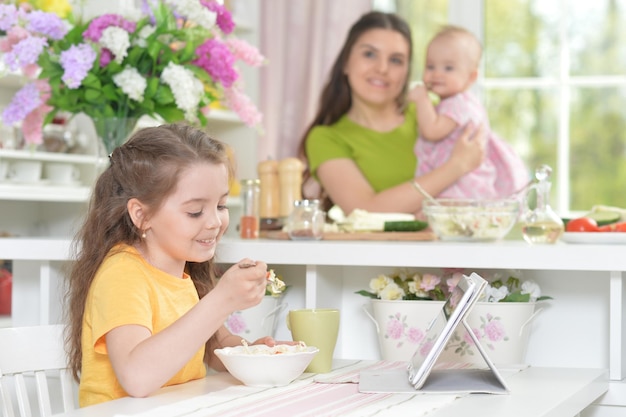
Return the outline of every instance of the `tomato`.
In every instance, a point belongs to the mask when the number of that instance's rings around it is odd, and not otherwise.
[[[599,226],[598,231],[605,232],[626,232],[626,222],[621,222],[617,223],[614,223],[600,227]]]
[[[596,220],[586,217],[582,217],[580,218],[572,219],[567,223],[566,228],[566,232],[595,232],[599,231]]]

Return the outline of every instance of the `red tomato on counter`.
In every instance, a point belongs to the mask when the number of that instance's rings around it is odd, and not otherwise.
[[[606,232],[626,232],[626,222],[621,222],[619,223],[615,223],[599,227],[597,231]]]
[[[566,232],[595,232],[599,231],[596,220],[586,217],[582,217],[580,218],[572,219],[567,223],[566,228]]]

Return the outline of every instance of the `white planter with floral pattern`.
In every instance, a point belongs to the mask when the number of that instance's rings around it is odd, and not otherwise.
[[[224,325],[233,333],[241,336],[251,342],[265,336],[275,336],[276,329],[278,321],[278,317],[289,304],[282,302],[282,297],[265,296],[261,302],[256,306],[245,310],[237,311],[230,315]]]
[[[478,302],[473,308],[468,318],[468,323],[492,361],[497,365],[523,364],[530,334],[531,322],[542,309],[536,309],[536,303],[498,303]],[[376,326],[382,360],[409,361],[426,334],[426,330],[431,322],[436,317],[443,305],[443,301],[380,300],[372,298],[370,306],[372,311],[365,310]],[[456,329],[438,362],[463,362],[482,367],[484,363],[464,327]]]

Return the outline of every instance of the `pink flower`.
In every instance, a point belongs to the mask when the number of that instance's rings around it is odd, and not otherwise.
[[[433,341],[428,341],[421,346],[420,351],[420,355],[425,356],[430,352],[433,346]]]
[[[424,338],[425,334],[421,329],[413,327],[409,328],[407,333],[407,337],[410,342],[414,344],[417,344]]]
[[[197,59],[191,63],[203,69],[216,81],[222,84],[225,88],[229,88],[238,77],[238,75],[234,68],[235,57],[227,46],[223,43],[216,39],[209,39],[199,46],[196,50]]]
[[[230,34],[233,30],[235,25],[232,19],[232,15],[226,7],[213,0],[209,1],[205,0],[201,0],[200,3],[216,14],[216,23],[220,29],[224,34]]]
[[[231,109],[249,126],[256,126],[260,124],[262,120],[262,115],[251,100],[236,88],[224,89],[224,96],[226,105]]]
[[[404,328],[402,323],[400,321],[397,316],[390,319],[387,324],[386,331],[386,335],[392,339],[398,339],[402,337]]]
[[[236,314],[231,314],[227,320],[226,325],[230,330],[231,332],[236,333],[240,333],[246,330],[247,326],[241,314],[234,313]]]
[[[430,291],[435,289],[437,285],[441,282],[441,280],[439,276],[433,274],[425,273],[422,277],[420,287],[422,289],[425,291]]]
[[[454,289],[463,276],[463,274],[459,272],[454,272],[456,273],[453,273],[452,277],[446,280],[446,282],[448,286],[448,291],[452,293]]]
[[[265,62],[265,57],[260,53],[258,49],[244,40],[231,38],[226,40],[227,44],[236,58],[241,60],[247,64],[251,66],[256,67],[260,66]]]
[[[500,321],[501,320],[494,320],[487,323],[484,328],[485,334],[489,340],[494,342],[502,340],[506,337],[506,333],[504,327]]]
[[[470,335],[466,332],[465,331],[463,338],[463,339],[469,346],[474,345],[474,342]],[[480,339],[481,337],[481,333],[479,329],[472,329],[473,332],[477,339]]]
[[[84,37],[95,42],[99,42],[105,29],[111,26],[116,26],[121,28],[130,33],[134,32],[136,28],[136,23],[124,19],[121,15],[115,14],[104,14],[104,15],[94,18],[90,23],[87,29],[83,34]]]

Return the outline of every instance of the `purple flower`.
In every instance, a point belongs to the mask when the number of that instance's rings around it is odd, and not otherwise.
[[[230,34],[233,30],[235,26],[230,12],[226,7],[218,3],[214,0],[206,1],[208,0],[201,0],[201,4],[216,14],[216,24],[224,34]]]
[[[226,45],[215,39],[209,39],[199,46],[196,51],[197,59],[191,63],[203,69],[215,80],[219,82],[226,88],[230,87],[234,81],[239,77],[234,68],[235,57]]]
[[[13,26],[17,24],[18,18],[18,12],[16,6],[12,4],[7,5],[3,4],[0,4],[0,30],[7,31]]]
[[[26,28],[30,31],[40,33],[53,39],[58,40],[62,39],[67,32],[67,28],[61,18],[55,14],[41,11],[33,11],[27,15],[28,24]]]
[[[121,15],[113,14],[106,14],[101,16],[100,16],[93,19],[83,34],[84,37],[95,42],[99,42],[103,32],[107,28],[111,26],[116,26],[121,28],[130,33],[134,32],[136,28],[136,23],[124,19]]]
[[[42,100],[40,94],[40,92],[35,83],[29,83],[20,89],[14,96],[10,104],[5,109],[2,115],[4,124],[8,125],[12,125],[23,120],[27,115],[42,104]]]
[[[73,45],[67,50],[62,52],[60,56],[60,63],[64,70],[64,74],[62,79],[70,89],[78,88],[81,84],[82,80],[86,77],[88,72],[92,67],[97,55],[91,46],[85,43],[78,45]]]
[[[105,48],[104,47],[101,51],[100,60],[100,67],[104,67],[108,65],[113,58],[113,54],[112,53],[109,49]]]
[[[22,67],[36,63],[40,54],[42,53],[45,46],[47,46],[47,40],[41,37],[29,36],[14,45],[12,50],[5,55],[5,61],[11,70],[16,71]]]

